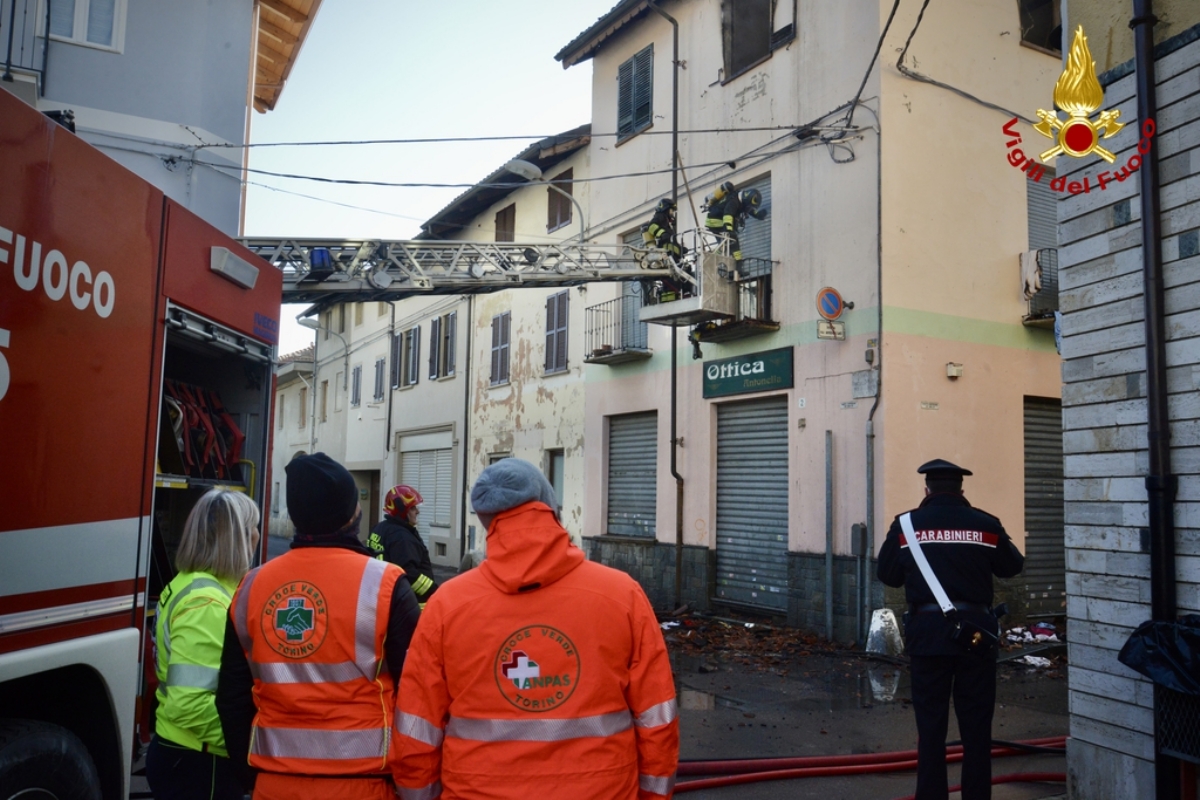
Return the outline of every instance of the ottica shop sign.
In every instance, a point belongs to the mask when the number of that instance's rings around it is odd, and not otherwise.
[[[787,347],[774,350],[708,362],[704,364],[703,397],[709,398],[793,388],[793,347]]]

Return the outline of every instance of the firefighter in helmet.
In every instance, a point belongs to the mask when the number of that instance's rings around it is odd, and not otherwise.
[[[394,486],[386,495],[383,508],[384,518],[374,527],[367,540],[367,545],[377,554],[376,558],[398,565],[403,569],[411,584],[421,609],[439,586],[433,577],[430,556],[416,526],[420,506],[424,500],[415,488],[405,484]]]
[[[714,193],[712,199],[708,204],[706,224],[707,228],[730,242],[730,253],[736,262],[741,262],[743,258],[738,231],[745,226],[747,216],[761,220],[766,218],[768,212],[762,206],[762,195],[758,189],[748,189],[737,192],[731,182],[724,182]]]
[[[663,198],[657,202],[651,221],[643,230],[643,238],[646,244],[653,245],[666,251],[678,265],[682,257],[683,251],[676,239],[676,221],[677,205],[675,201],[669,198]]]

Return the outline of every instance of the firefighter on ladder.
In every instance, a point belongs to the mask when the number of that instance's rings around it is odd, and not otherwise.
[[[729,243],[729,253],[738,264],[738,271],[743,258],[738,233],[750,216],[760,220],[765,219],[767,215],[766,209],[762,208],[762,196],[758,189],[748,189],[737,192],[732,183],[727,181],[721,184],[713,194],[707,205],[706,228],[721,240]]]
[[[430,556],[416,526],[420,506],[424,500],[416,488],[403,484],[394,487],[386,495],[383,509],[385,516],[372,530],[367,541],[367,546],[377,554],[376,558],[398,565],[403,569],[411,584],[421,609],[439,587],[433,576]]]
[[[658,201],[651,221],[642,228],[643,241],[648,245],[656,247],[666,252],[677,267],[681,263],[686,249],[681,246],[676,237],[676,220],[677,204],[673,199],[664,198]],[[667,278],[657,282],[658,302],[668,302],[692,295],[688,282]]]

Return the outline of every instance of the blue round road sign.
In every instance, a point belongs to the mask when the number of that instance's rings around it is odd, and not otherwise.
[[[817,310],[822,317],[828,320],[836,320],[841,316],[845,309],[845,304],[841,296],[838,291],[830,287],[825,287],[818,292],[817,297]]]

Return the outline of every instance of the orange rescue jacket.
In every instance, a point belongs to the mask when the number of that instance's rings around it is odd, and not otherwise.
[[[255,768],[273,773],[319,775],[361,775],[386,773],[395,690],[384,661],[384,642],[393,591],[402,571],[396,566],[342,548],[307,548],[294,550],[248,573],[235,594],[230,614],[254,678],[253,692],[256,709],[248,762]]]
[[[664,639],[643,589],[625,573],[587,561],[544,503],[530,502],[496,516],[488,533],[488,557],[480,567],[444,584],[423,611],[406,659],[398,699],[393,773],[401,800],[472,798],[631,800],[672,796],[679,744],[675,691]]]

